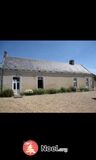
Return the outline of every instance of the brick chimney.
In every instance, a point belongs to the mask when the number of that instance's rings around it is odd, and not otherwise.
[[[5,60],[8,56],[8,55],[7,51],[4,51],[3,59],[4,58]]]

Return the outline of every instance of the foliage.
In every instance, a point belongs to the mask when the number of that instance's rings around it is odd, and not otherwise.
[[[85,91],[85,92],[90,90],[87,88],[82,88],[84,87],[80,88],[81,93],[82,92]]]
[[[0,97],[12,97],[14,94],[12,89],[7,89],[3,91],[2,92],[1,94],[0,92]]]
[[[66,91],[67,92],[72,92],[71,88],[67,88]]]
[[[29,89],[25,90],[22,94],[21,92],[21,95],[25,95],[28,96],[33,95],[33,90]]]
[[[54,89],[47,89],[45,92],[48,94],[54,94],[58,92],[58,90]]]
[[[67,89],[63,87],[60,88],[61,93],[66,92],[67,92]]]
[[[45,93],[45,90],[43,89],[34,89],[33,91],[33,95],[40,95]]]
[[[53,94],[60,93],[71,92],[75,92],[79,90],[79,91],[83,92],[81,91],[89,91],[89,89],[85,88],[79,88],[78,90],[74,87],[72,87],[66,88],[62,87],[59,89],[53,89],[55,88],[47,89],[39,89],[27,90],[24,92],[19,94],[29,96],[33,95],[37,95],[48,94]]]
[[[76,88],[74,87],[70,87],[70,91],[75,92],[76,92]]]

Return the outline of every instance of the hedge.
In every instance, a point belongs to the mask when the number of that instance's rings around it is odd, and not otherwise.
[[[30,91],[21,93],[21,95],[27,95],[25,96],[36,95],[49,94],[63,93],[66,92],[76,92],[77,91],[76,88],[72,87],[68,88],[61,87],[60,89],[53,89],[55,88],[47,89],[33,89],[31,93],[31,91],[29,92]],[[90,91],[86,88],[81,88],[78,90],[83,91]]]

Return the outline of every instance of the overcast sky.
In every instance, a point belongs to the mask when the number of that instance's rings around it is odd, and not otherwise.
[[[74,59],[76,63],[82,64],[83,65],[93,73],[95,73],[96,75],[96,41],[0,41],[0,61],[1,63],[4,51],[7,51],[9,54],[9,56],[18,57],[28,58],[40,60],[45,60],[61,62],[67,62],[71,59]]]

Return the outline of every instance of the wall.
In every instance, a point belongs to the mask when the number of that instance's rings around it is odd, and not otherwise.
[[[3,90],[6,89],[10,89],[8,88],[12,89],[12,76],[3,76]]]
[[[49,88],[57,88],[57,89],[61,87],[63,87],[68,88],[73,86],[73,78],[77,77],[75,76],[77,75],[70,75],[72,76],[68,75],[60,74],[61,75],[53,74],[55,75],[51,74],[46,74],[36,73],[22,72],[16,73],[12,71],[9,71],[4,73],[3,81],[4,87],[3,89],[12,88],[12,80],[13,76],[20,76],[21,87],[21,91],[24,91],[26,89],[33,89],[37,88],[37,76],[44,76],[44,88],[48,89]],[[81,75],[80,77],[79,74],[77,78],[78,82],[78,88],[83,87],[85,87],[86,81],[87,76]],[[91,79],[93,78],[89,77],[90,82],[91,84]],[[90,87],[91,89],[91,86]]]
[[[21,80],[21,85],[22,91],[23,91],[27,89],[35,89],[36,87],[36,77],[22,77]]]
[[[94,89],[96,92],[96,81],[94,81]]]
[[[73,86],[73,79],[77,76],[69,77],[47,77],[46,75],[44,83],[46,88],[57,88],[57,89],[61,87],[63,87],[68,88]],[[86,87],[86,78],[88,77],[77,77],[77,88],[84,87]],[[91,79],[93,78],[89,77],[89,83],[91,83]],[[91,85],[88,87],[91,88]]]
[[[44,84],[47,89],[50,88],[55,88],[59,89],[61,87],[66,87],[67,88],[72,86],[72,77],[50,77],[46,76],[45,79]]]
[[[2,72],[0,67],[0,92],[1,90],[1,81],[2,77],[1,79]]]

